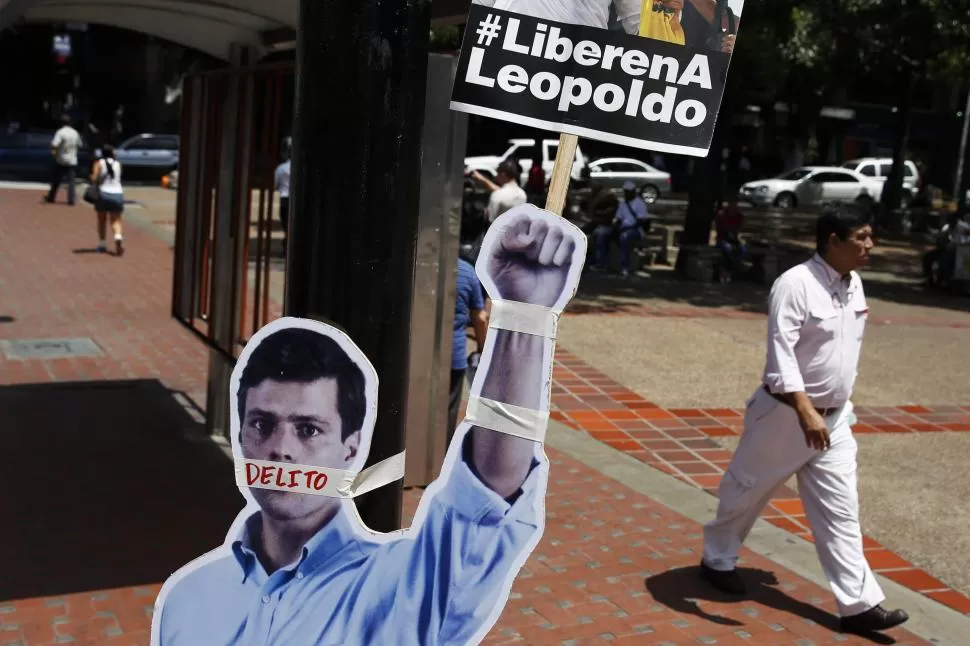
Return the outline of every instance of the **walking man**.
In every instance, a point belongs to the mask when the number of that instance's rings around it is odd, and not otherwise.
[[[762,384],[746,404],[743,436],[720,485],[717,517],[705,526],[705,545],[701,571],[706,580],[724,592],[742,594],[746,588],[735,567],[741,546],[759,515],[778,487],[796,473],[799,491],[814,537],[821,566],[835,596],[843,632],[862,633],[886,630],[904,623],[909,617],[903,610],[888,611],[880,605],[886,598],[866,561],[860,527],[857,479],[857,445],[850,427],[855,420],[851,398],[868,311],[860,276],[854,271],[867,264],[873,244],[871,227],[861,211],[847,207],[821,216],[817,224],[817,255],[783,274],[773,286],[769,299],[767,361]]]
[[[70,205],[75,205],[75,189],[76,169],[78,162],[78,150],[81,144],[80,134],[71,125],[71,118],[66,114],[61,117],[62,126],[55,134],[51,143],[51,149],[54,160],[52,179],[49,192],[45,198],[46,203],[54,203],[61,182],[67,182],[67,200]]]

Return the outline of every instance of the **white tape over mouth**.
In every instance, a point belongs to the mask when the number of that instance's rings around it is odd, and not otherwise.
[[[548,427],[549,413],[521,407],[475,396],[471,396],[468,402],[464,421],[472,425],[519,437],[537,442],[543,442]]]
[[[547,307],[514,301],[500,300],[492,300],[492,304],[489,319],[489,327],[519,332],[552,339],[556,338],[561,314]]]
[[[234,462],[235,478],[238,486],[338,498],[353,498],[403,478],[405,471],[405,451],[395,455],[358,472],[315,466],[237,458]]]

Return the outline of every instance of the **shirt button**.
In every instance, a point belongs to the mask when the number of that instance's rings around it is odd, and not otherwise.
[[[262,598],[262,602],[267,605],[270,601],[270,597],[268,595],[264,595]]]
[[[296,578],[299,580],[301,580],[303,579],[305,575],[301,572],[297,572],[296,574]]]

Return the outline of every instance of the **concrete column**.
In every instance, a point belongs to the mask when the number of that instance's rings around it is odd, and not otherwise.
[[[368,465],[397,454],[404,448],[404,429],[407,413],[415,245],[418,238],[422,141],[431,3],[427,0],[301,0],[297,38],[296,108],[292,168],[291,219],[288,239],[285,311],[289,315],[328,321],[346,330],[373,363],[379,375],[379,405]],[[385,532],[400,529],[401,482],[376,490],[356,500],[362,519],[372,529]]]

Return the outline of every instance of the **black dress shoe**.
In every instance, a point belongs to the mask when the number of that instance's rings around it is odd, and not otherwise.
[[[702,561],[700,565],[702,578],[719,590],[726,593],[736,595],[745,594],[747,591],[745,584],[736,570],[724,571],[715,570]]]
[[[907,613],[900,609],[889,611],[878,605],[865,612],[840,619],[840,630],[845,633],[861,634],[885,631],[900,625],[907,621],[909,617]]]

